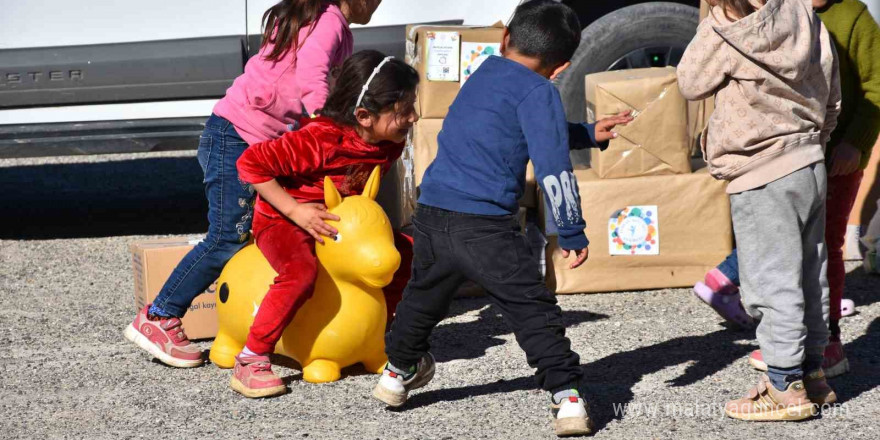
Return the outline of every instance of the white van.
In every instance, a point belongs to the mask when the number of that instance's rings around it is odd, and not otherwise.
[[[193,148],[213,105],[242,71],[247,59],[259,50],[261,16],[276,0],[155,0],[148,2],[110,0],[4,0],[0,20],[0,157],[104,153]],[[564,0],[577,11],[583,25],[582,42],[573,60],[573,67],[559,82],[570,120],[583,119],[583,77],[586,73],[611,69],[676,65],[694,32],[698,18],[698,0],[664,2],[641,0]],[[483,25],[509,20],[520,0],[384,0],[368,26],[355,26],[355,50],[373,48],[402,58],[406,23],[433,23]]]

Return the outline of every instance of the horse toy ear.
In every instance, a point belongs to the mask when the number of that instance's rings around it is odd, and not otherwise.
[[[363,191],[362,195],[368,197],[374,201],[378,195],[381,177],[381,169],[379,165],[375,166],[368,179]]]
[[[328,209],[332,209],[342,203],[342,197],[329,176],[325,176],[324,183],[324,195],[325,203]]]

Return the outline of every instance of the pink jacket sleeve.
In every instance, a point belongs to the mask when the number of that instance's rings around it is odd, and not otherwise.
[[[351,44],[346,44],[346,40],[351,38],[347,23],[343,19],[332,13],[323,13],[319,19],[315,27],[305,40],[297,53],[296,78],[301,91],[301,100],[309,114],[314,114],[316,110],[322,108],[329,94],[329,88],[328,77],[332,68],[342,62],[349,55]]]

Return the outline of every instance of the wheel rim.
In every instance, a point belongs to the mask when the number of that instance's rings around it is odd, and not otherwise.
[[[677,66],[683,55],[685,48],[677,46],[652,46],[654,47],[639,48],[628,53],[614,62],[607,70],[622,70],[639,68]]]

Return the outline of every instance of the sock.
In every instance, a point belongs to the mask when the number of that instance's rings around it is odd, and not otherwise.
[[[839,339],[841,331],[839,325],[839,320],[831,319],[829,325],[829,330],[832,338],[834,338]]]
[[[559,405],[563,401],[570,397],[580,398],[578,388],[578,384],[574,383],[570,383],[563,387],[557,388],[551,391],[552,395],[552,401],[554,404]]]
[[[802,370],[804,374],[808,374],[821,368],[824,358],[822,355],[807,355],[803,364]]]
[[[395,373],[407,379],[413,375],[416,371],[416,365],[413,365],[408,368],[400,368],[395,366],[389,361],[386,365],[386,369]]]
[[[147,312],[148,318],[154,317],[162,319],[167,318],[172,318],[173,316],[161,309],[154,303],[150,307]]]
[[[777,390],[781,391],[785,391],[790,383],[798,380],[802,380],[804,371],[801,366],[799,366],[788,368],[783,368],[768,366],[767,374],[770,381]]]
[[[242,349],[241,355],[248,356],[248,357],[257,356],[261,356],[251,350],[246,346]]]

